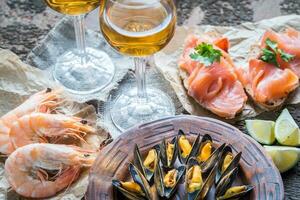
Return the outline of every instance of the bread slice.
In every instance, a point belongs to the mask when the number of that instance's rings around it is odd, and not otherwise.
[[[189,77],[188,73],[180,68],[179,69],[179,75],[181,79],[183,82],[183,84],[186,90],[188,90],[189,87],[188,82],[188,77]]]
[[[287,97],[274,100],[269,101],[265,103],[256,102],[253,98],[253,96],[250,89],[246,87],[245,90],[248,95],[255,104],[260,108],[267,111],[279,110],[283,105],[285,102],[287,98]]]

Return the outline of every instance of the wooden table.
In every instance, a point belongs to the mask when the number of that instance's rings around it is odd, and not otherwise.
[[[300,0],[209,0],[176,0],[178,11],[178,24],[191,24],[234,25],[247,21],[254,21],[286,14],[300,14]],[[6,48],[11,50],[18,54],[24,61],[29,51],[46,35],[49,30],[62,16],[49,10],[43,3],[43,1],[30,1],[8,0],[0,0],[0,48]],[[300,199],[300,162],[297,167],[282,175],[284,183],[286,199],[293,200]],[[89,16],[87,22],[88,26],[93,29],[98,29],[97,11],[94,14]],[[300,110],[299,106],[287,106],[299,125],[300,123]],[[269,112],[258,117],[258,118],[275,120],[279,113],[275,113]],[[245,132],[243,121],[234,125]]]

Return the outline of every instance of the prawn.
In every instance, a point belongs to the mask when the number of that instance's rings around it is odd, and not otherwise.
[[[19,148],[8,157],[5,163],[5,175],[12,188],[20,195],[31,198],[44,198],[49,197],[68,187],[79,177],[81,169],[85,167],[91,167],[95,159],[95,153],[78,147],[66,145],[54,144],[43,144],[39,143],[37,144],[32,144]]]
[[[23,116],[30,113],[35,112],[51,113],[57,107],[62,103],[62,101],[60,97],[61,90],[57,89],[58,90],[53,90],[49,88],[46,88],[48,89],[39,92],[33,95],[20,105],[6,114],[0,118],[0,152],[6,154],[8,153],[6,152],[11,152],[13,148],[12,147],[9,141],[9,132],[12,125],[14,121]]]
[[[13,151],[20,147],[24,146],[28,144],[37,143],[55,143],[60,139],[68,137],[78,139],[81,141],[86,141],[82,138],[87,134],[95,133],[96,131],[94,128],[87,124],[87,121],[77,117],[73,117],[61,114],[34,113],[31,113],[20,118],[15,121],[10,130],[9,134],[9,138],[11,143],[13,147]],[[6,153],[11,153],[10,151]]]

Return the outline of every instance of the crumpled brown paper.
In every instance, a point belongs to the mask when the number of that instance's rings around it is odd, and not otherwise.
[[[173,39],[167,47],[157,54],[155,56],[155,63],[157,67],[172,86],[184,108],[191,114],[195,115],[219,118],[199,105],[193,98],[189,97],[185,88],[184,87],[178,71],[178,60],[183,50],[184,41],[188,34],[194,33],[199,35],[210,32],[215,32],[229,38],[231,43],[230,54],[234,60],[235,64],[238,66],[246,66],[249,55],[250,47],[258,42],[265,30],[270,29],[277,31],[279,31],[286,27],[292,27],[300,31],[300,15],[289,15],[261,21],[254,23],[246,23],[233,27],[227,27],[204,25],[206,26],[178,27]],[[253,117],[263,112],[263,110],[256,106],[249,100],[241,114],[238,115],[234,120],[236,121],[248,118]],[[300,101],[300,89],[298,88],[289,98],[286,103],[289,104],[298,104]]]
[[[48,87],[56,87],[56,84],[50,80],[45,72],[39,69],[35,68],[23,63],[15,54],[7,50],[0,49],[0,116],[1,116],[13,109],[32,94]],[[94,150],[98,149],[103,142],[109,137],[109,134],[98,126],[96,122],[97,118],[96,112],[93,106],[82,103],[78,103],[66,96],[66,98],[69,98],[64,104],[60,111],[69,115],[72,115],[84,118],[90,123],[97,128],[97,134],[92,135],[88,135],[85,139],[87,143],[82,142],[78,145],[84,148],[94,149]],[[78,200],[82,199],[86,191],[88,184],[88,168],[82,172],[82,173],[79,179],[68,188],[55,196],[48,199],[54,200],[63,199],[74,200]],[[4,158],[0,163],[0,199],[7,199],[11,200],[18,199],[24,199],[11,189],[4,175]]]

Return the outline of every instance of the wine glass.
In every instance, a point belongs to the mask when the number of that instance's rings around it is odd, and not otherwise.
[[[77,48],[69,50],[57,58],[53,71],[53,75],[54,79],[65,87],[69,91],[76,94],[88,94],[93,93],[102,89],[111,82],[115,72],[114,64],[106,53],[97,49],[89,47],[86,47],[85,38],[84,15],[98,7],[100,3],[104,3],[104,0],[44,0],[50,8],[60,13],[73,16],[74,25]]]
[[[153,120],[166,116],[176,114],[172,100],[163,92],[154,88],[146,88],[145,77],[145,70],[147,57],[159,51],[168,44],[174,34],[176,23],[176,9],[173,0],[147,0],[143,1],[137,0],[107,0],[100,18],[100,26],[104,37],[113,48],[122,54],[134,57],[136,79],[137,83],[137,88],[131,89],[127,88],[115,101],[111,111],[111,117],[113,122],[120,130],[124,130],[136,124]]]

